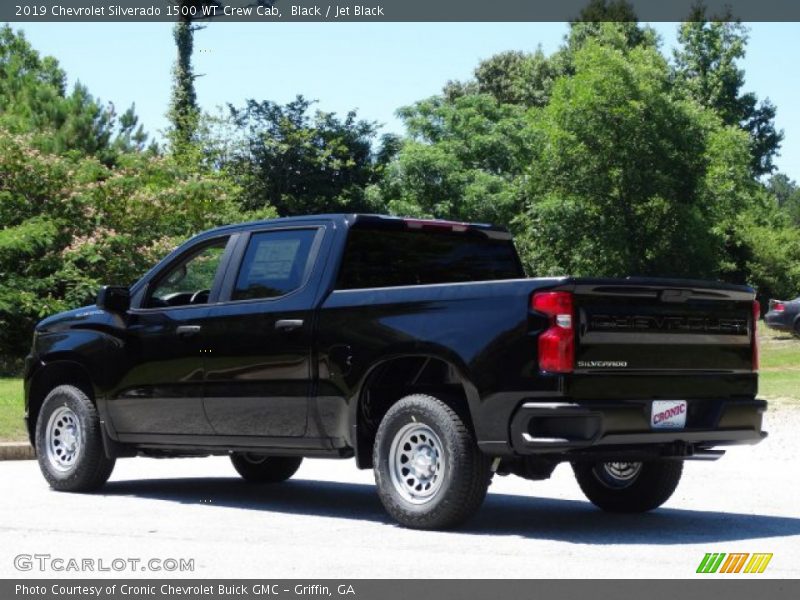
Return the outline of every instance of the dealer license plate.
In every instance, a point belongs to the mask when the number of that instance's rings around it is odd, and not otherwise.
[[[652,429],[680,429],[685,428],[687,411],[687,402],[684,400],[657,400],[652,402],[650,424]]]

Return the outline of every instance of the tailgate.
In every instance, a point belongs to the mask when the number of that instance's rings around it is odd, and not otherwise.
[[[754,291],[747,287],[696,281],[647,279],[605,280],[572,279],[568,285],[558,288],[573,291],[576,323],[575,370],[570,379],[572,395],[594,395],[602,391],[616,395],[658,397],[679,393],[683,396],[755,395],[754,352]],[[665,377],[672,381],[667,386],[663,383]]]

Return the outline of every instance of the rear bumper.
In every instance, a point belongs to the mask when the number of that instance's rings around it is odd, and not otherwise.
[[[523,403],[512,417],[510,428],[511,442],[514,452],[521,455],[564,453],[586,450],[615,450],[656,448],[661,446],[666,454],[689,456],[716,446],[758,443],[768,435],[761,430],[762,416],[768,404],[762,400],[699,399],[688,401],[687,425],[684,429],[650,429],[650,400],[603,401],[574,403],[567,401],[548,402],[539,400]]]
[[[794,327],[794,315],[791,315],[784,311],[779,313],[771,312],[767,313],[764,318],[764,322],[769,328],[782,331],[792,331]]]

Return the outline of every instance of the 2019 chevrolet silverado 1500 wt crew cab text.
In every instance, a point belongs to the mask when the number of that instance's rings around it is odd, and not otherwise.
[[[570,462],[585,496],[606,511],[644,512],[663,504],[678,485],[684,458],[717,458],[717,446],[759,442],[765,402],[757,399],[757,305],[751,288],[690,280],[648,279],[526,278],[509,232],[492,226],[363,215],[334,215],[282,219],[224,227],[206,232],[180,246],[130,288],[104,287],[95,305],[52,316],[38,324],[25,372],[26,419],[44,477],[56,490],[81,491],[97,488],[107,480],[118,456],[189,456],[229,454],[236,470],[248,481],[276,483],[292,477],[304,457],[355,457],[359,468],[373,468],[380,498],[389,513],[403,525],[424,528],[454,527],[479,508],[494,472],[545,480],[559,462]]]

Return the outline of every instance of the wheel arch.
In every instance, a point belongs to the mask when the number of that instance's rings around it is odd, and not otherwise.
[[[435,396],[446,402],[463,417],[475,434],[472,419],[472,409],[480,400],[478,391],[466,373],[466,368],[453,358],[434,352],[418,352],[397,354],[386,356],[374,363],[366,373],[351,405],[350,414],[350,435],[354,448],[357,466],[363,469],[372,467],[372,451],[378,424],[391,406],[403,397],[417,392]]]
[[[96,390],[88,369],[79,361],[71,357],[57,357],[39,367],[32,375],[28,384],[26,397],[27,403],[27,425],[30,442],[35,448],[35,433],[38,416],[45,399],[52,389],[60,385],[73,385],[83,391],[92,402],[96,404]]]

